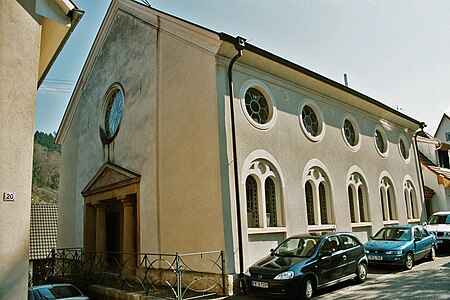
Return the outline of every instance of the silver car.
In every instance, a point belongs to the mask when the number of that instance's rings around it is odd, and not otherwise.
[[[28,290],[28,300],[41,300],[60,299],[83,300],[90,299],[82,293],[78,288],[71,284],[63,284],[53,284],[43,285],[31,287]]]
[[[445,212],[437,212],[432,215],[429,220],[425,227],[429,231],[435,234],[437,240],[438,248],[442,250],[446,248],[450,250],[450,210]]]

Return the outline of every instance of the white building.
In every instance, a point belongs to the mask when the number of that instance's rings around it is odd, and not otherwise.
[[[243,39],[212,31],[129,0],[114,0],[110,6],[77,84],[57,135],[57,141],[62,147],[58,247],[83,247],[89,251],[104,251],[166,253],[223,250],[225,254],[225,271],[230,280],[284,239],[293,234],[334,230],[355,232],[363,241],[384,225],[417,223],[426,219],[417,153],[413,139],[421,123],[367,96],[248,43]],[[230,88],[234,95],[230,101]]]
[[[450,118],[444,113],[434,136],[425,133],[418,135],[418,147],[421,154],[420,158],[423,172],[424,182],[425,188],[427,192],[426,200],[428,216],[435,212],[442,211],[446,211],[450,210],[450,165],[449,161],[450,139]]]

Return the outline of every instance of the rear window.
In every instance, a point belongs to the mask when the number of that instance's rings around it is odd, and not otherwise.
[[[82,294],[76,287],[72,286],[53,286],[55,287],[46,288],[42,288],[34,291],[34,293],[39,295],[43,298],[48,299],[58,299],[71,297],[82,296]]]
[[[450,215],[433,215],[430,219],[428,223],[431,225],[438,224],[450,224]]]

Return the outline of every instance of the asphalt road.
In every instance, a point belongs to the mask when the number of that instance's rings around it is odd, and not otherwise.
[[[439,253],[435,261],[431,262],[426,260],[422,260],[416,263],[412,270],[407,271],[394,267],[369,267],[369,272],[367,280],[362,284],[355,284],[351,281],[341,283],[336,285],[316,292],[313,299],[324,300],[345,299],[347,300],[372,299],[382,300],[387,299],[431,299],[435,300],[444,299],[450,299],[450,253]],[[265,297],[244,295],[232,297],[231,300],[241,300],[270,299]]]

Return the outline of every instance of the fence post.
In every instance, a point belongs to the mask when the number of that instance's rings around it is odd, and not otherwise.
[[[176,261],[177,279],[177,298],[178,300],[182,300],[182,286],[181,274],[181,259],[178,253],[176,253]]]
[[[65,258],[66,254],[65,253],[65,249],[62,249],[62,255],[61,253],[62,260],[61,258],[62,262],[62,276],[65,276]]]
[[[221,260],[222,266],[221,264],[222,272],[222,293],[225,297],[225,286],[226,282],[225,277],[225,262],[224,257],[222,249],[220,252]]]

